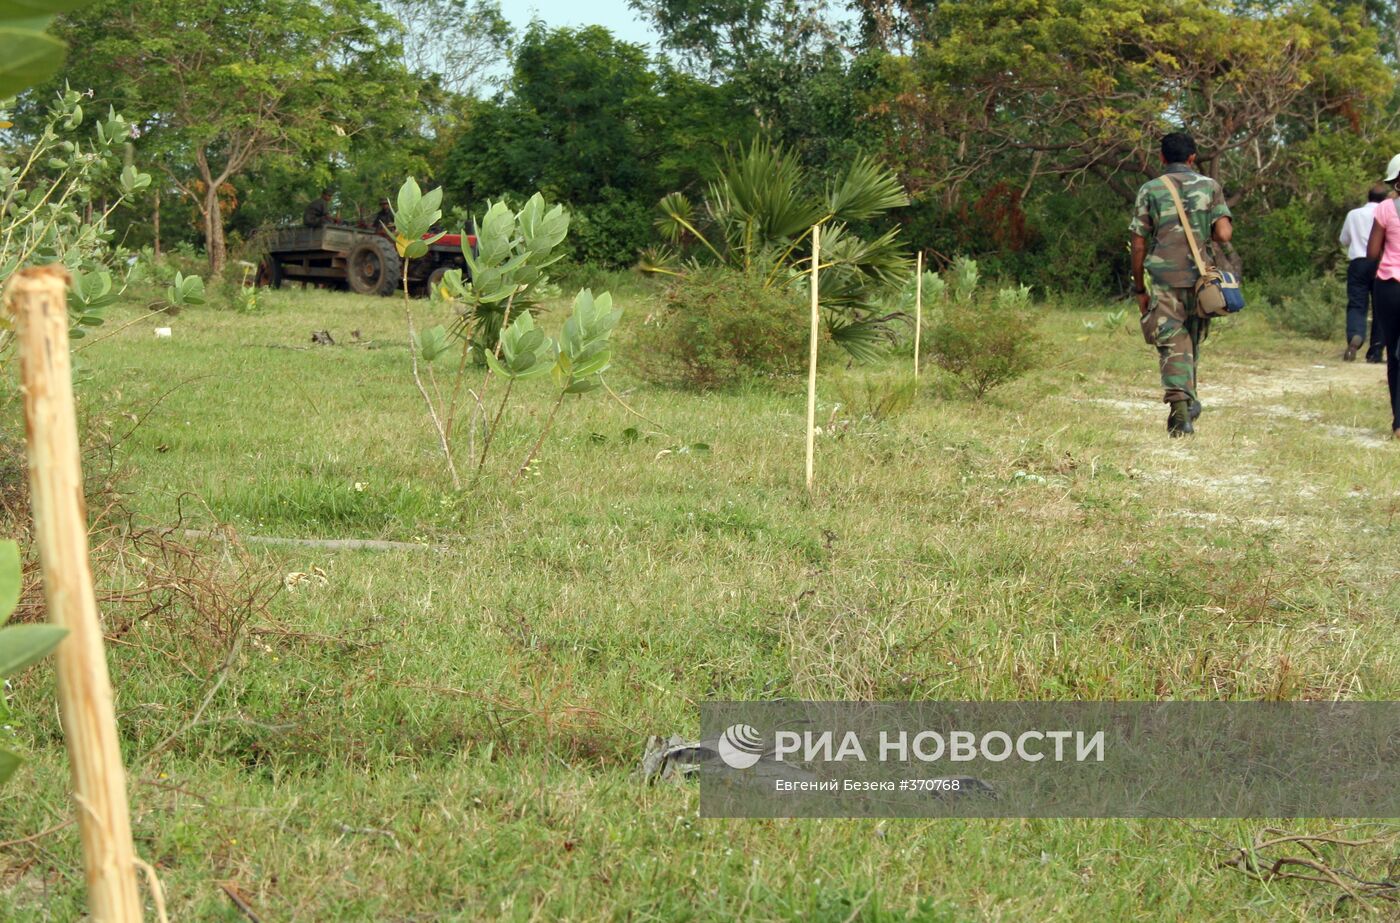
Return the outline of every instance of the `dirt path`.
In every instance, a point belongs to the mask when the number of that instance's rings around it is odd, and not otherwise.
[[[1304,406],[1309,399],[1328,392],[1374,396],[1377,418],[1383,417],[1386,396],[1384,366],[1361,362],[1345,363],[1339,359],[1264,370],[1235,363],[1207,366],[1201,394],[1206,410],[1201,421],[1201,438],[1184,440],[1169,440],[1164,431],[1165,407],[1156,397],[1079,399],[1122,415],[1126,429],[1142,435],[1135,474],[1148,483],[1169,483],[1216,501],[1217,511],[1165,509],[1162,516],[1205,522],[1231,521],[1261,528],[1305,529],[1336,515],[1307,468],[1281,460],[1276,440],[1289,438],[1270,426],[1261,433],[1258,424],[1270,418],[1312,424],[1322,433],[1335,438],[1338,452],[1377,453],[1377,460],[1384,462],[1383,453],[1400,451],[1388,431],[1322,423],[1322,415]],[[1210,437],[1224,433],[1226,443]],[[1202,469],[1206,458],[1211,461],[1211,470]],[[1351,496],[1369,496],[1358,488]],[[1382,491],[1389,501],[1392,488]]]
[[[1386,397],[1385,366],[1360,362],[1348,363],[1332,361],[1262,371],[1237,364],[1224,364],[1212,369],[1207,367],[1200,393],[1208,411],[1232,409],[1273,416],[1289,416],[1300,421],[1318,421],[1321,415],[1302,408],[1295,399],[1332,391],[1374,394],[1380,415]],[[1154,397],[1135,398],[1082,398],[1078,400],[1111,408],[1127,416],[1149,418],[1154,428],[1165,418],[1164,404]],[[1393,441],[1387,432],[1356,427],[1328,426],[1324,429],[1331,434],[1366,448],[1390,448]]]

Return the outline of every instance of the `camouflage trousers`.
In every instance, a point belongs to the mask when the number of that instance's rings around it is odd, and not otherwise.
[[[1139,321],[1146,343],[1157,348],[1165,403],[1197,399],[1197,371],[1201,346],[1209,331],[1209,319],[1195,316],[1195,291],[1185,288],[1155,288],[1150,309]]]

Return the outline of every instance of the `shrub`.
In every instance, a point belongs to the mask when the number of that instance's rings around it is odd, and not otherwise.
[[[572,211],[571,242],[572,257],[578,262],[595,264],[610,269],[629,267],[636,263],[638,253],[650,240],[652,233],[652,209],[649,203],[629,198],[618,190],[609,187],[602,189],[599,202],[574,207]]]
[[[1037,366],[1043,353],[1042,341],[1037,329],[1039,318],[1028,305],[1025,290],[1004,289],[996,293],[982,292],[966,301],[949,303],[939,319],[929,330],[929,349],[932,360],[940,367],[953,375],[973,397],[979,399],[992,389],[1016,379]]]
[[[730,386],[756,376],[784,376],[802,371],[807,352],[808,320],[805,310],[790,294],[763,286],[763,280],[723,268],[706,268],[687,273],[667,288],[663,309],[647,322],[639,336],[637,365],[644,377],[656,383],[702,389]]]
[[[1304,275],[1275,277],[1262,284],[1265,312],[1275,326],[1313,339],[1329,340],[1341,335],[1345,315],[1346,293],[1344,284],[1334,276],[1315,278]]]
[[[915,380],[904,371],[892,374],[863,376],[857,377],[844,374],[837,375],[833,382],[843,415],[851,420],[879,423],[902,413],[912,406],[916,395]]]

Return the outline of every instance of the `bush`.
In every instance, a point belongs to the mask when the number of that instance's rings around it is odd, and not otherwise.
[[[1039,319],[1029,305],[1027,289],[1003,289],[994,293],[983,291],[966,301],[952,301],[945,307],[939,320],[930,328],[928,340],[931,358],[939,367],[952,374],[974,398],[979,399],[992,389],[1016,379],[1037,366],[1043,353],[1042,340],[1037,330]]]
[[[1273,277],[1261,284],[1265,311],[1271,323],[1278,327],[1313,339],[1328,340],[1341,336],[1345,317],[1346,297],[1345,285],[1335,275],[1316,278],[1303,275]]]
[[[573,258],[580,263],[592,263],[611,269],[628,267],[636,264],[639,251],[651,240],[654,207],[652,203],[628,197],[611,187],[602,189],[599,202],[576,206],[572,209],[571,248]]]
[[[905,412],[913,405],[916,394],[914,378],[903,371],[892,374],[855,376],[840,373],[832,380],[844,416],[852,420],[879,423]]]
[[[667,289],[662,310],[646,322],[639,337],[637,364],[642,375],[653,382],[680,387],[708,389],[735,385],[751,377],[786,376],[802,372],[807,352],[808,323],[805,309],[788,293],[763,287],[762,280],[722,268],[703,268],[680,277]]]

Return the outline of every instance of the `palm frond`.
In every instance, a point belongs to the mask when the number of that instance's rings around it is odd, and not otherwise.
[[[681,275],[679,252],[668,245],[648,247],[640,252],[638,262],[638,269],[643,272],[670,275]]]
[[[848,221],[869,219],[892,209],[910,204],[906,194],[895,173],[871,155],[861,155],[854,160],[845,174],[830,186],[827,193],[827,206],[831,215],[840,221]]]
[[[854,320],[844,314],[828,311],[825,316],[826,325],[832,340],[858,362],[876,362],[884,357],[888,344],[892,341],[893,335],[886,318],[873,318],[862,320]]]
[[[823,206],[803,190],[803,175],[800,163],[781,147],[756,138],[739,156],[728,154],[721,178],[732,211],[750,227],[748,235],[754,247],[762,248],[786,242],[804,232],[823,217]]]

